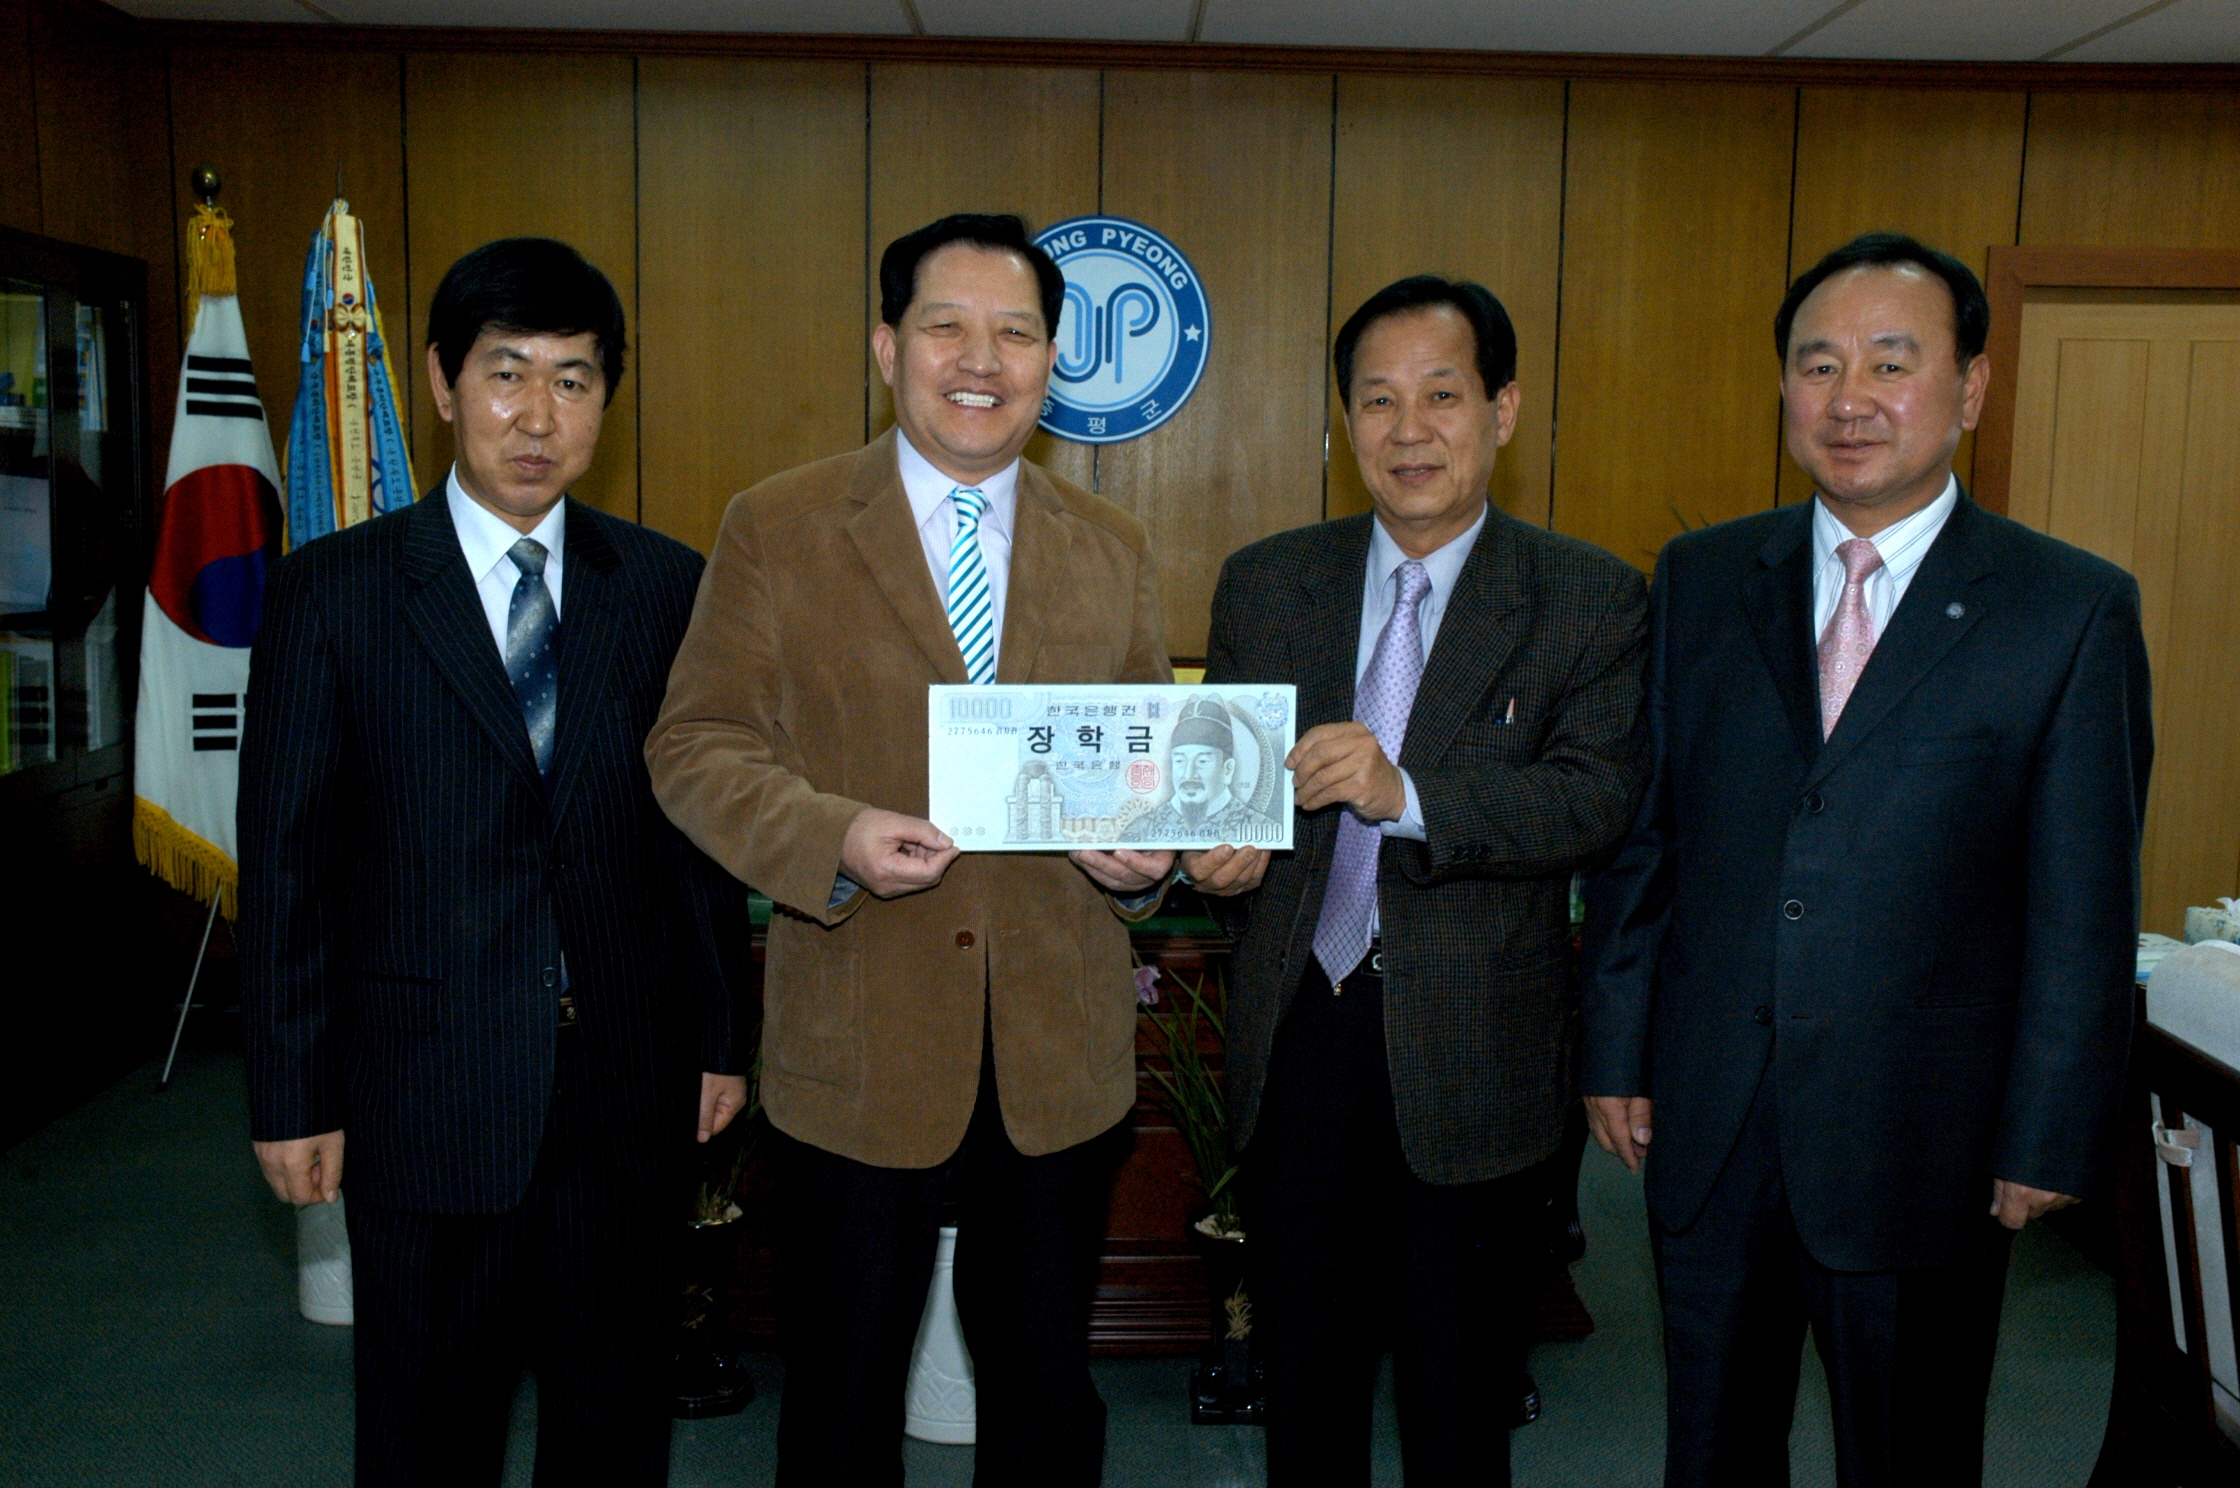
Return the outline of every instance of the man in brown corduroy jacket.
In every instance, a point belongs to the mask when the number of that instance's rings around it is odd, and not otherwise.
[[[1095,1484],[1101,1471],[1105,1411],[1087,1372],[1087,1329],[1114,1132],[1135,1100],[1135,1006],[1125,918],[1149,913],[1171,869],[1171,853],[965,856],[926,819],[928,684],[1169,682],[1155,571],[1141,524],[1118,508],[1020,459],[1047,390],[1064,281],[1014,217],[956,216],[898,239],[884,254],[875,355],[894,394],[897,428],[859,451],[774,476],[731,502],[647,752],[656,794],[671,819],[708,855],[776,900],[767,951],[763,1094],[778,1139],[787,1378],[779,1432],[779,1484],[901,1484],[901,1395],[932,1268],[943,1185],[962,1199],[955,1289],[977,1377],[979,1483]]]

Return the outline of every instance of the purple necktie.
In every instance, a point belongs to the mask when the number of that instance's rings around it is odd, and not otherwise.
[[[1853,689],[1874,648],[1877,639],[1863,593],[1866,579],[1884,563],[1872,541],[1853,537],[1839,544],[1834,553],[1845,569],[1845,581],[1838,605],[1818,643],[1819,686],[1824,738],[1831,735]]]
[[[1422,562],[1410,560],[1398,568],[1399,598],[1378,640],[1368,668],[1357,688],[1354,717],[1370,729],[1388,759],[1397,763],[1425,662],[1417,609],[1432,583]],[[1349,809],[1341,812],[1333,865],[1312,948],[1334,988],[1356,968],[1368,950],[1375,912],[1378,854],[1384,836],[1378,826],[1364,823]]]

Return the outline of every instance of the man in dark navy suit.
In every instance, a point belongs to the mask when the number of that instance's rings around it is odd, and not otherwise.
[[[1648,693],[1653,781],[1627,846],[1590,889],[1582,1087],[1597,1140],[1645,1176],[1665,1318],[1669,1407],[1667,1485],[1783,1485],[1803,1335],[1809,1323],[1829,1375],[1840,1483],[1923,1487],[1980,1482],[1984,1412],[2012,1233],[2105,1182],[2130,1032],[2139,840],[2152,746],[2137,584],[2115,566],[1980,509],[1957,486],[1952,456],[1985,396],[1988,304],[1972,271],[1911,239],[1876,233],[1838,249],[1795,283],[1776,317],[1788,450],[1816,482],[1816,499],[1679,537],[1664,549],[1654,583]]]
[[[688,845],[655,805],[641,753],[690,613],[702,560],[680,544],[571,500],[623,371],[623,311],[608,279],[563,243],[521,238],[489,244],[455,263],[435,293],[427,368],[437,411],[453,428],[458,458],[445,482],[415,506],[310,543],[277,565],[254,655],[240,794],[245,1035],[256,1155],[276,1195],[299,1205],[337,1198],[346,1140],[355,1297],[359,1484],[497,1483],[515,1380],[532,1359],[539,1386],[537,1483],[658,1484],[667,1480],[668,1250],[678,1226],[679,1159],[730,1121],[747,1095],[718,935],[745,925],[736,884]]]

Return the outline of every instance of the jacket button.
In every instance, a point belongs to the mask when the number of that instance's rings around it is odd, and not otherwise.
[[[971,930],[958,930],[954,938],[955,944],[960,950],[967,950],[973,947],[975,943],[975,936]]]
[[[1752,1018],[1760,1026],[1770,1026],[1773,1020],[1774,1014],[1771,1007],[1764,1005],[1760,1005],[1753,1009]]]
[[[1818,792],[1808,794],[1803,798],[1802,805],[1806,813],[1816,815],[1824,811],[1825,803],[1824,799]]]
[[[549,988],[556,987],[559,982],[559,974],[556,967],[548,967],[543,969],[541,976],[543,986]]]
[[[1782,913],[1788,920],[1795,921],[1801,919],[1804,913],[1804,907],[1800,901],[1791,898],[1782,905]]]

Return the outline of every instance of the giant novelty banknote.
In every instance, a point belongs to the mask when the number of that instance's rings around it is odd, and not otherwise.
[[[1060,851],[1086,847],[1198,848],[1227,843],[1286,850],[1292,846],[1291,776],[1282,764],[1292,747],[1296,712],[1293,686],[1069,685],[932,686],[929,690],[929,817],[965,851]]]

